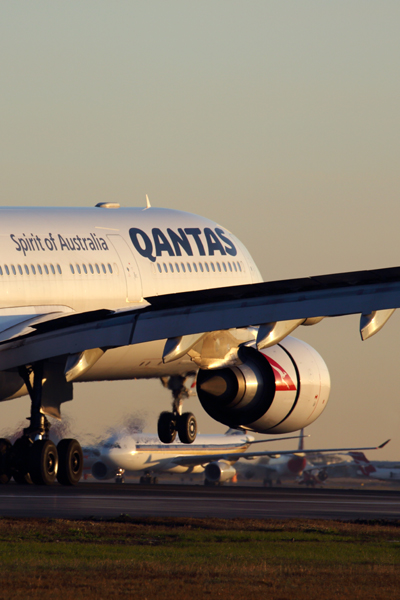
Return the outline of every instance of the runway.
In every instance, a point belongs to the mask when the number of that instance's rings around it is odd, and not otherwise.
[[[22,486],[11,483],[0,487],[0,516],[16,517],[59,518],[79,519],[92,517],[101,518],[113,518],[125,513],[133,517],[157,516],[162,517],[269,518],[308,518],[349,520],[362,519],[400,519],[400,492],[392,491],[305,489],[288,488],[272,489],[249,487],[220,487],[210,488],[202,486],[174,485],[144,486],[135,484],[116,485],[112,484],[83,483],[74,488],[63,487],[58,484],[50,487]]]

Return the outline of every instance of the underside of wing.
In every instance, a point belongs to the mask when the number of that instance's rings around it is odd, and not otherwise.
[[[26,313],[0,328],[0,370],[9,369],[62,355],[73,355],[77,357],[86,350],[111,348],[163,339],[167,340],[165,356],[166,360],[187,351],[206,333],[251,327],[257,327],[256,343],[260,349],[278,342],[300,324],[313,324],[322,318],[357,313],[361,314],[361,332],[364,339],[377,332],[385,323],[395,308],[400,307],[400,267],[393,268],[340,274],[181,293],[149,298],[144,303],[119,311],[102,310],[77,314],[58,315],[54,318]]]

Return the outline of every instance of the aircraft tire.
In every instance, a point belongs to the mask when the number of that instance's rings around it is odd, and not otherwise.
[[[33,483],[37,485],[50,485],[54,483],[57,475],[58,465],[58,455],[56,446],[51,440],[36,440],[30,449],[29,460],[29,470]]]
[[[28,437],[22,436],[15,441],[12,447],[10,455],[10,461],[12,473],[15,482],[21,485],[33,484],[32,479],[29,473],[29,456],[32,445]]]
[[[197,424],[195,416],[192,413],[188,412],[179,416],[177,426],[178,424],[178,433],[180,441],[185,444],[190,444],[194,442],[196,438],[197,432]]]
[[[158,421],[158,436],[161,442],[167,444],[171,443],[175,440],[176,436],[176,419],[175,415],[171,412],[164,411],[160,415]]]
[[[83,456],[82,449],[78,441],[74,439],[63,439],[57,444],[58,460],[58,466],[57,479],[60,484],[68,486],[77,485],[81,478],[83,467]]]
[[[13,477],[14,481],[19,485],[32,485],[33,483],[32,479],[29,473],[14,472]]]
[[[10,454],[12,446],[11,442],[5,438],[0,438],[0,484],[8,484],[12,476],[10,461]]]

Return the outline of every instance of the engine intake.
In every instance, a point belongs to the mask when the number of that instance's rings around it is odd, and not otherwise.
[[[93,464],[92,469],[92,474],[95,479],[99,480],[103,480],[112,479],[115,475],[117,469],[110,469],[103,461],[98,461]]]
[[[231,479],[236,475],[236,471],[234,467],[228,463],[222,460],[218,460],[220,461],[215,461],[208,464],[205,469],[205,477],[209,482],[214,483],[220,483],[225,482]]]
[[[204,410],[214,419],[232,428],[243,427],[250,430],[262,433],[285,433],[295,431],[312,423],[322,412],[328,401],[330,389],[330,379],[327,367],[321,356],[309,344],[288,336],[279,344],[261,351],[252,348],[242,347],[239,351],[240,364],[234,367],[211,370],[200,370],[197,379],[197,393]]]

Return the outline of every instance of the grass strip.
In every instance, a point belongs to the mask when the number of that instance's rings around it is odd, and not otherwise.
[[[125,598],[134,595],[136,599],[187,599],[228,597],[236,600],[250,593],[262,598],[309,600],[324,598],[400,598],[400,523],[371,522],[349,523],[307,520],[187,519],[131,519],[126,515],[112,521],[84,521],[0,518],[0,598],[43,598],[43,592],[55,599]]]

